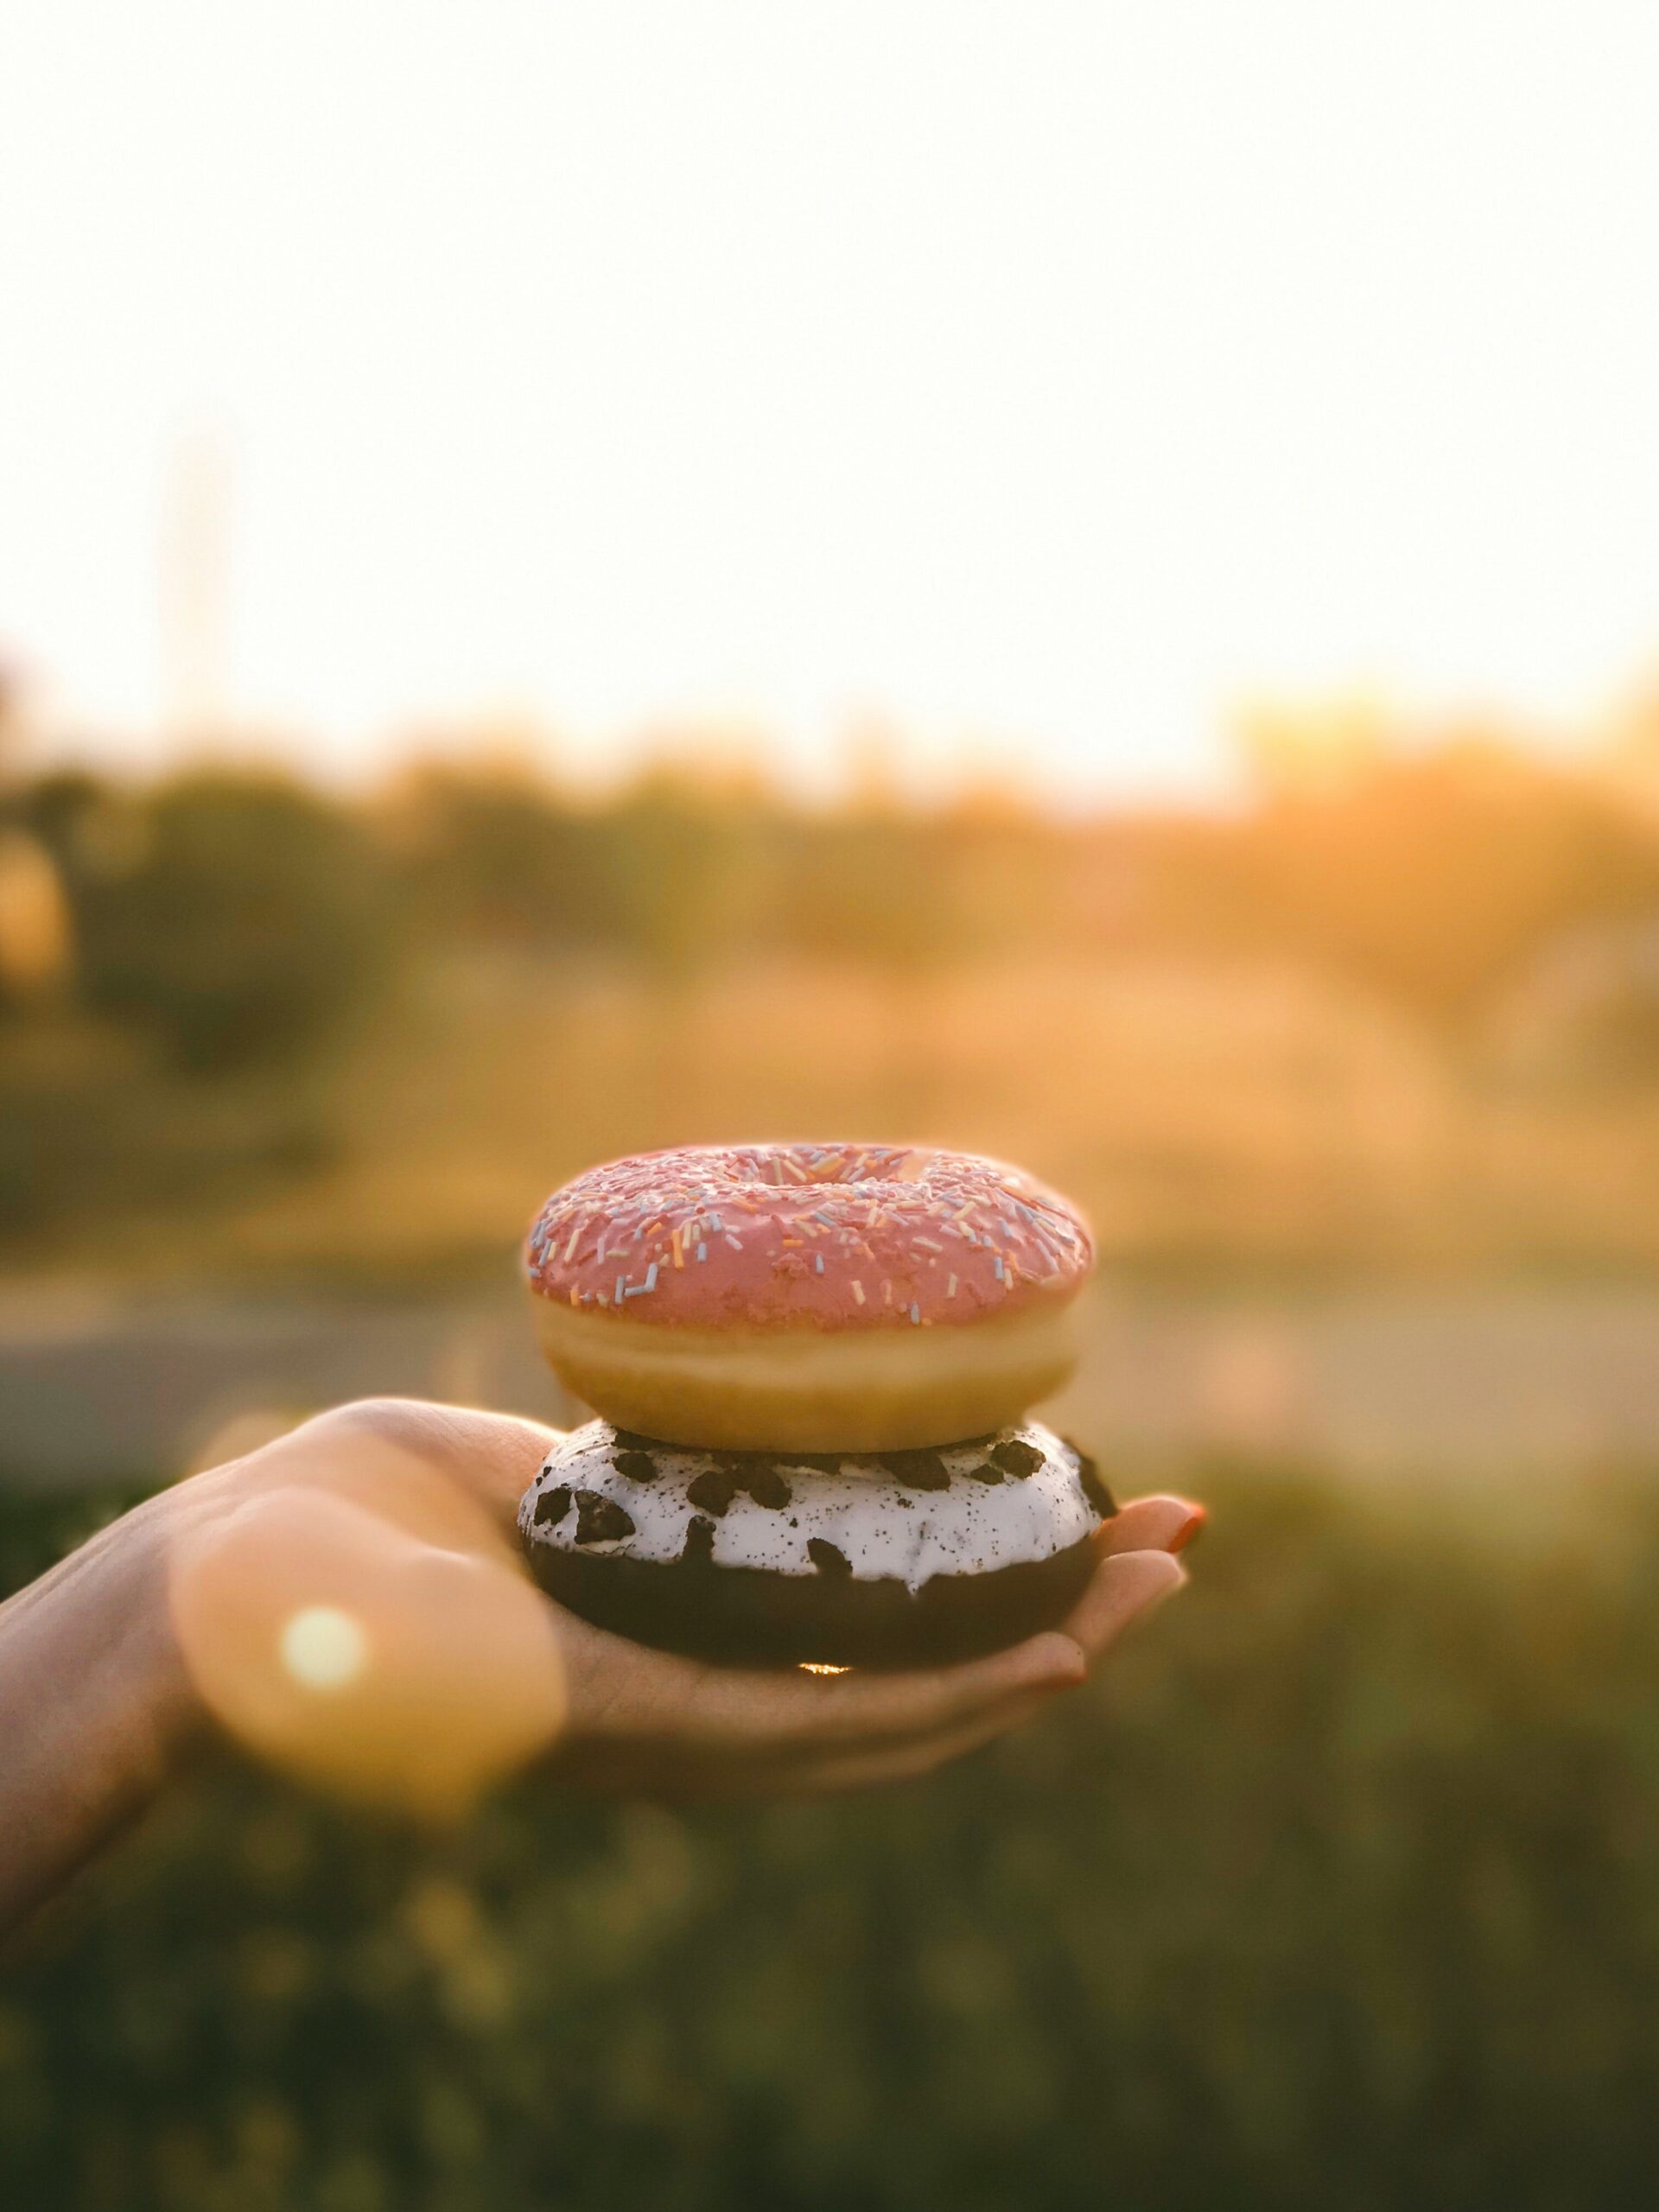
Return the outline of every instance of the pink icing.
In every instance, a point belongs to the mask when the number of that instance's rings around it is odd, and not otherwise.
[[[1065,1201],[1017,1169],[974,1155],[884,1145],[791,1144],[681,1148],[626,1158],[586,1172],[548,1198],[528,1238],[526,1264],[532,1289],[563,1303],[647,1323],[708,1326],[813,1325],[827,1330],[957,1323],[1070,1299],[1090,1270],[1093,1253],[1085,1224]]]

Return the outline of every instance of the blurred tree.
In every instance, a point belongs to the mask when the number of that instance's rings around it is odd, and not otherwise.
[[[55,863],[40,840],[20,830],[0,827],[0,1007],[26,1006],[64,982],[72,963],[72,934],[67,904]]]
[[[0,789],[10,779],[23,747],[24,739],[22,679],[20,672],[3,658],[0,658]]]
[[[678,764],[664,763],[647,772],[604,820],[607,872],[625,945],[664,979],[684,978],[766,940],[774,906],[778,866],[778,810],[762,787],[747,777],[701,775]]]
[[[779,926],[787,943],[808,954],[905,969],[928,966],[961,945],[963,890],[941,823],[888,799],[868,799],[846,813],[813,817],[796,825],[785,876]]]
[[[1494,1009],[1490,1028],[1493,1064],[1507,1076],[1535,1084],[1619,1088],[1651,1085],[1659,1076],[1659,919],[1650,913],[1637,920],[1575,926],[1552,940]]]
[[[1238,719],[1234,739],[1254,788],[1272,798],[1311,797],[1350,791],[1371,776],[1389,758],[1391,732],[1381,703],[1366,695],[1357,695],[1299,707],[1281,702],[1262,702],[1247,709]]]
[[[1659,838],[1628,808],[1583,781],[1489,743],[1457,743],[1423,757],[1395,760],[1328,794],[1274,799],[1243,828],[1244,924],[1446,1026],[1461,1020],[1555,933],[1573,921],[1643,912],[1659,903]]]
[[[288,1058],[317,1044],[364,995],[391,941],[385,871],[374,845],[352,813],[277,774],[213,768],[181,772],[135,798],[84,774],[57,774],[34,786],[25,811],[59,866],[73,916],[83,992],[90,1007],[150,1028],[179,1068],[203,1075]]]
[[[396,787],[380,817],[401,857],[417,923],[429,935],[456,934],[524,947],[596,948],[614,942],[622,921],[602,818],[562,798],[526,763],[438,763],[416,770]]]

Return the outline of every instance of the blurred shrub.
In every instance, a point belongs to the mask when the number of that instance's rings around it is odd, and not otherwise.
[[[842,1802],[685,1810],[574,1803],[543,1780],[525,1783],[465,1834],[428,1841],[350,1821],[229,1764],[202,1771],[27,1945],[0,1999],[0,2202],[119,2212],[517,2212],[550,2205],[1054,2212],[1103,2203],[1156,2212],[1330,2212],[1331,2206],[1509,2212],[1647,2203],[1659,2173],[1659,1615],[1651,1605],[1659,1500],[1646,1484],[1583,1491],[1557,1515],[1452,1511],[1443,1495],[1370,1503],[1276,1476],[1212,1473],[1219,1510],[1186,1597],[1081,1697],[1024,1734],[928,1783]],[[15,1578],[51,1553],[56,1514],[13,1503],[0,1522],[0,1560]]]

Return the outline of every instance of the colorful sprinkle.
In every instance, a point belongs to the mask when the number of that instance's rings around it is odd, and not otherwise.
[[[1061,1202],[992,1161],[906,1147],[839,1146],[686,1148],[594,1169],[553,1196],[525,1240],[526,1266],[535,1288],[564,1301],[626,1309],[654,1293],[657,1312],[671,1321],[717,1298],[722,1313],[764,1319],[779,1306],[833,1319],[853,1306],[866,1309],[863,1324],[928,1325],[945,1302],[963,1302],[965,1323],[995,1294],[996,1302],[1062,1294],[1077,1282],[1091,1256],[1086,1233]],[[692,1291],[677,1280],[694,1256],[714,1272]],[[827,1264],[831,1253],[862,1268],[857,1280]],[[810,1268],[777,1263],[810,1249]]]

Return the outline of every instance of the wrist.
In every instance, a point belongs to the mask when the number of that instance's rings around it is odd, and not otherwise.
[[[200,1726],[200,1710],[172,1632],[167,1599],[168,1516],[144,1507],[107,1529],[0,1608],[0,1929],[27,1913],[144,1806],[182,1761]]]
[[[168,1565],[175,1520],[164,1495],[116,1523],[94,1541],[100,1554],[88,1562],[91,1572],[87,1604],[107,1624],[110,1664],[99,1669],[99,1689],[111,1713],[133,1731],[135,1769],[150,1769],[156,1783],[186,1754],[204,1729],[206,1715],[174,1630],[168,1591]]]

